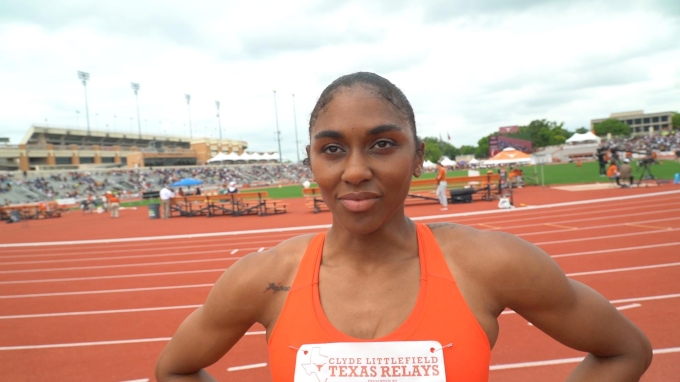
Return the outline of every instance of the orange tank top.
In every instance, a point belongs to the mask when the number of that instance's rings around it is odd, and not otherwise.
[[[321,306],[318,287],[320,269],[325,233],[318,234],[310,242],[303,257],[283,308],[268,341],[270,365],[274,382],[293,382],[296,371],[298,349],[308,344],[410,341],[437,341],[442,344],[441,353],[445,367],[446,381],[489,381],[490,347],[488,338],[461,295],[435,238],[428,226],[416,222],[420,267],[420,286],[416,305],[406,321],[393,332],[384,337],[368,340],[353,338],[337,330],[326,317]],[[341,380],[359,380],[354,377]]]

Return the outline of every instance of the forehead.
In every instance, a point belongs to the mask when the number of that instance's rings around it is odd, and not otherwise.
[[[337,90],[328,103],[319,114],[312,128],[311,132],[328,129],[334,130],[360,127],[369,128],[387,124],[399,126],[406,132],[410,131],[410,125],[405,119],[400,111],[391,103],[379,95],[375,90],[359,85],[344,87]]]

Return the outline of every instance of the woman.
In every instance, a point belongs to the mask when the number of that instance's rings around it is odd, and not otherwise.
[[[226,270],[214,286],[205,304],[186,319],[158,359],[156,374],[159,381],[213,380],[203,369],[218,360],[258,321],[266,328],[273,381],[315,380],[342,375],[377,377],[416,376],[428,381],[487,381],[490,353],[498,335],[498,317],[505,308],[513,309],[555,339],[571,347],[592,353],[573,371],[573,380],[637,380],[651,362],[651,347],[645,335],[596,292],[583,284],[567,279],[558,266],[542,250],[511,235],[498,232],[485,232],[453,224],[417,225],[404,214],[404,203],[412,177],[422,173],[424,144],[417,138],[415,120],[410,104],[401,91],[382,77],[369,73],[357,73],[339,78],[324,90],[311,115],[308,161],[322,194],[333,215],[333,225],[326,233],[294,237],[267,251],[248,255]]]

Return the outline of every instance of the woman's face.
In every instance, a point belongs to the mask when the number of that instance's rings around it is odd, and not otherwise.
[[[399,211],[403,211],[403,203],[409,189],[412,177],[422,166],[422,154],[417,155],[412,128],[392,104],[362,86],[339,89],[317,118],[311,130],[311,143],[308,150],[311,168],[324,199],[334,215],[334,219],[350,232],[361,233],[373,232],[385,224]]]

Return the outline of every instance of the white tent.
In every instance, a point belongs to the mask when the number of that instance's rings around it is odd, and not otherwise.
[[[443,166],[448,167],[456,167],[457,165],[457,163],[445,156],[441,162]]]
[[[436,166],[436,164],[428,160],[426,160],[423,164],[423,168],[430,169],[435,168]]]
[[[216,162],[220,162],[224,161],[229,160],[228,155],[223,153],[224,152],[219,152],[216,156],[212,158],[207,161],[209,163]]]
[[[241,160],[240,156],[236,153],[234,152],[232,152],[226,155],[227,159],[225,160],[230,161],[234,161]]]
[[[576,133],[566,140],[566,143],[570,143],[571,144],[576,143],[595,142],[599,143],[602,139],[589,131],[589,132],[581,134],[580,133]]]

